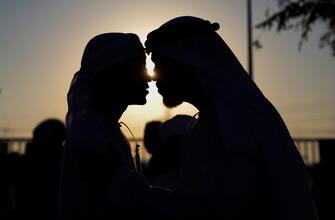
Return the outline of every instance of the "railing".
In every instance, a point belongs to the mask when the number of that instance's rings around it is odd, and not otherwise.
[[[1,151],[5,151],[9,153],[14,152],[16,152],[20,154],[24,154],[25,153],[25,149],[27,144],[31,139],[27,138],[2,138],[1,140],[0,138],[0,143]]]
[[[314,138],[316,139],[304,138],[296,138],[294,140],[298,150],[300,153],[304,161],[307,166],[312,166],[319,163],[320,161],[320,141],[325,139],[320,139]],[[0,139],[1,147],[5,149],[5,144],[3,143],[7,143],[7,147],[6,151],[9,152],[17,152],[21,154],[24,154],[27,142],[31,141],[30,140],[29,138],[6,138],[4,139]],[[143,142],[141,138],[134,140],[131,137],[129,140],[130,144],[134,150],[135,145],[135,141],[136,142],[141,145],[140,151],[141,157],[144,161],[149,160],[150,156],[145,150],[143,146]],[[335,139],[331,141],[335,142]]]
[[[312,166],[319,163],[320,161],[320,144],[319,140],[321,139],[314,139],[300,138],[296,138],[298,139],[294,139],[295,144],[303,159],[307,167],[308,166]]]
[[[10,153],[15,152],[20,154],[24,154],[25,152],[27,143],[32,140],[29,138],[0,138],[0,151]],[[135,139],[131,138],[128,138],[130,144],[132,148],[132,152],[134,156],[136,142],[137,143],[141,146],[139,151],[140,153],[141,158],[145,161],[147,161],[151,156],[145,149],[143,146],[143,140],[140,138]]]

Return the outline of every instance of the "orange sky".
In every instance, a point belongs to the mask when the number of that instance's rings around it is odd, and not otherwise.
[[[102,0],[92,1],[87,0],[71,1],[33,0],[29,1],[1,1],[0,6],[0,81],[0,136],[30,136],[32,130],[37,123],[49,117],[64,119],[67,108],[66,103],[66,94],[73,74],[79,69],[82,52],[88,40],[98,34],[106,32],[136,32],[144,43],[146,34],[171,18],[182,15],[192,15],[219,22],[221,26],[220,34],[238,57],[241,63],[246,67],[246,17],[245,1],[239,0],[211,0],[207,1],[195,0],[173,0],[167,1],[153,0],[131,1]],[[294,32],[282,33],[255,31],[254,36],[261,39],[264,48],[255,52],[255,80],[263,92],[279,110],[293,136],[316,137],[335,137],[335,86],[334,59],[328,49],[319,50],[317,46],[319,34],[323,27],[319,24],[300,53],[298,49],[299,34]],[[137,137],[142,137],[144,125],[148,120],[161,119],[180,113],[194,114],[196,110],[188,104],[167,112],[161,103],[161,98],[155,90],[154,83],[150,83],[152,92],[148,97],[148,105],[130,107],[121,119],[128,124]],[[274,6],[266,0],[254,1],[254,23],[263,19],[266,6]],[[9,132],[4,133],[2,128],[9,128]]]

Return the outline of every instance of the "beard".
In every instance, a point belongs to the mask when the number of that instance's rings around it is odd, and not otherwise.
[[[166,107],[171,108],[176,107],[183,103],[183,101],[177,98],[165,97],[163,97],[163,102]]]

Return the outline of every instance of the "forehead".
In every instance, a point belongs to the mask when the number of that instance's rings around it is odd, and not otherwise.
[[[137,57],[131,58],[123,62],[121,63],[126,66],[133,65],[145,65],[146,63],[146,56],[139,56]]]
[[[159,62],[169,63],[173,63],[176,61],[174,61],[170,58],[168,58],[168,57],[156,52],[152,52],[151,57],[152,61],[156,63]]]
[[[155,52],[152,52],[151,55],[151,59],[153,62],[157,62],[159,59],[159,54]]]
[[[177,60],[176,61],[173,57],[171,58],[166,56],[159,53],[155,53],[153,52],[151,56],[152,61],[158,66],[155,67],[159,68],[162,67],[170,69],[174,69],[174,71],[177,71],[187,69],[187,67],[183,64]]]
[[[135,57],[125,60],[116,63],[108,66],[100,71],[98,72],[106,73],[109,75],[111,74],[109,73],[120,72],[126,72],[133,73],[135,69],[135,72],[144,68],[145,68],[146,62],[146,57],[144,56],[137,56],[139,57]]]

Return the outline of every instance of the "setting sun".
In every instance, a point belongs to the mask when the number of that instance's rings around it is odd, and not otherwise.
[[[154,72],[154,68],[155,64],[152,62],[151,58],[151,54],[149,55],[147,55],[146,62],[146,66],[148,75],[152,78],[153,78],[155,74]]]

